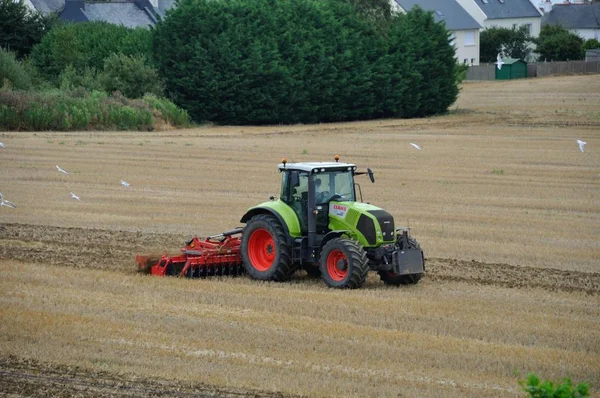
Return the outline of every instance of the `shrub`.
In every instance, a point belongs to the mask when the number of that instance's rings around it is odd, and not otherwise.
[[[307,123],[391,117],[425,116],[445,111],[458,95],[456,60],[444,25],[435,23],[432,15],[421,10],[412,10],[406,15],[390,16],[385,23],[385,29],[374,26],[361,4],[369,6],[369,1],[265,0],[247,1],[181,0],[155,28],[153,36],[154,51],[159,73],[164,77],[167,90],[176,103],[188,111],[194,120],[236,124]],[[384,10],[377,18],[387,18]]]
[[[562,383],[557,383],[557,385],[550,381],[542,381],[533,373],[528,376],[527,380],[520,381],[521,386],[523,387],[524,391],[528,393],[530,397],[535,398],[577,398],[589,396],[589,385],[586,383],[581,383],[576,386],[573,386],[571,380],[568,378],[564,379]]]
[[[98,79],[96,71],[94,68],[86,67],[81,71],[77,71],[72,65],[68,65],[59,76],[59,86],[62,91],[70,91],[80,87],[89,91],[102,90],[103,88]]]
[[[584,40],[576,34],[570,32],[560,25],[544,25],[541,30],[540,36],[535,41],[537,47],[536,51],[540,54],[539,60],[557,61],[578,60],[583,59],[582,45]]]
[[[597,40],[592,38],[585,41],[582,46],[582,50],[585,56],[585,52],[588,50],[595,49],[600,49],[600,41]]]
[[[52,130],[56,131],[79,130],[103,130],[108,129],[131,130],[150,130],[164,125],[187,126],[189,121],[184,111],[177,117],[162,116],[167,108],[173,115],[177,114],[174,105],[167,100],[155,98],[150,101],[128,99],[117,93],[111,96],[101,92],[88,92],[81,88],[71,91],[64,91],[56,90],[39,93],[30,92],[0,91],[0,130],[26,130],[33,131]],[[156,103],[160,104],[160,110],[155,107]]]
[[[163,84],[155,68],[148,66],[144,56],[129,56],[122,54],[112,54],[105,59],[104,66],[104,71],[100,74],[99,79],[104,90],[108,92],[120,91],[124,95],[129,98],[141,98],[144,94],[149,93],[161,96],[163,89]]]
[[[481,32],[480,39],[480,62],[495,62],[497,58],[497,54],[502,53],[507,57],[514,58],[525,59],[530,52],[528,47],[533,39],[528,34],[525,27],[523,26],[518,29],[500,28],[497,27],[487,28]]]
[[[16,59],[15,54],[0,47],[0,88],[19,90],[28,90],[31,86],[31,78],[27,72],[27,71],[22,63]]]
[[[31,11],[25,4],[23,0],[18,1],[8,0],[0,0],[0,47],[8,49],[15,52],[16,56],[20,59],[28,55],[35,44],[39,43],[44,35],[57,20],[57,15],[51,14],[46,16],[38,12]]]
[[[45,35],[40,43],[32,49],[31,58],[33,63],[46,78],[57,81],[60,74],[70,65],[79,73],[88,68],[99,71],[103,69],[105,59],[114,52],[132,56],[137,55],[146,55],[150,60],[152,44],[152,33],[147,29],[141,28],[131,29],[120,25],[116,25],[105,22],[87,22],[76,24],[64,24],[55,26]]]

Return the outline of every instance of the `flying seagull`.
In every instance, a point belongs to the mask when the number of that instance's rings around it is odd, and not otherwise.
[[[580,152],[584,152],[584,148],[587,143],[583,141],[578,139],[577,142],[579,146],[579,149],[582,151]]]
[[[58,171],[65,174],[69,174],[68,172],[61,168],[57,165],[56,167]]]
[[[121,180],[121,185],[123,185],[125,187],[129,188],[130,186],[130,184],[123,180]]]
[[[70,191],[71,197],[71,198],[77,200],[77,201],[81,201],[81,200],[78,196],[71,192]]]
[[[0,147],[2,148],[6,148],[6,145],[4,143],[0,142]]]
[[[500,71],[502,68],[503,63],[504,63],[500,54],[501,53],[498,53],[497,58],[497,63],[496,61],[497,67]]]
[[[411,143],[409,144],[418,150],[421,150],[421,147],[418,145],[414,143]]]
[[[0,207],[4,206],[12,208],[16,208],[16,206],[14,203],[4,199],[3,195],[0,192]]]

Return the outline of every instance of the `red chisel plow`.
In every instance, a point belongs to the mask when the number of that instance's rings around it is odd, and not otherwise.
[[[174,275],[189,277],[200,277],[224,275],[238,275],[244,272],[240,250],[242,227],[224,233],[208,237],[202,240],[196,236],[187,242],[180,255],[171,256],[164,254],[159,258],[141,255],[136,256],[136,261],[139,267],[140,271],[159,276]]]

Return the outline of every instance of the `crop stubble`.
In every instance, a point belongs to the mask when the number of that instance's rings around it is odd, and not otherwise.
[[[3,194],[20,206],[16,211],[2,209],[0,236],[0,325],[0,380],[13,391],[27,373],[20,364],[26,359],[34,375],[56,363],[146,382],[151,396],[155,376],[167,391],[177,391],[181,382],[212,395],[202,384],[316,395],[506,395],[518,392],[517,380],[531,370],[555,379],[567,375],[600,385],[599,284],[600,244],[597,239],[600,222],[600,80],[593,76],[466,84],[454,110],[447,116],[417,120],[397,120],[305,126],[249,127],[214,127],[155,133],[5,133],[2,138],[9,148],[1,153],[0,181]],[[328,160],[333,154],[376,171],[376,185],[361,181],[364,198],[393,212],[399,224],[409,224],[428,256],[428,275],[417,287],[387,289],[372,275],[363,291],[337,292],[299,275],[289,284],[262,284],[244,278],[200,281],[154,279],[133,274],[132,256],[136,253],[176,249],[189,234],[212,234],[238,225],[243,210],[277,192],[279,178],[274,167],[283,155],[290,160]],[[576,137],[588,142],[587,153],[577,151]],[[81,204],[68,198],[70,190],[83,197]],[[72,173],[67,176],[55,172],[56,163]],[[118,185],[121,178],[133,184],[129,190]],[[22,395],[42,395],[34,388],[22,391]],[[416,152],[408,142],[418,142],[424,149]],[[76,383],[71,388],[86,390]]]

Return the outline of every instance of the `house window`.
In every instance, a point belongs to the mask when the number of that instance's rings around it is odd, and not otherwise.
[[[468,65],[468,60],[466,57],[464,60],[464,64],[467,65]]]
[[[456,40],[456,36],[454,32],[452,32],[449,36],[449,43],[451,46],[455,46]]]
[[[481,0],[483,4],[489,4],[489,0]]]
[[[471,58],[471,65],[474,65],[475,61],[475,58]]]
[[[524,26],[527,33],[527,34],[531,34],[532,24],[525,24],[521,26]]]
[[[518,28],[518,23],[517,25],[516,23],[512,25],[512,29],[515,30],[519,29]]]
[[[471,46],[475,45],[475,32],[473,31],[466,31],[465,34],[464,45],[467,46]]]

